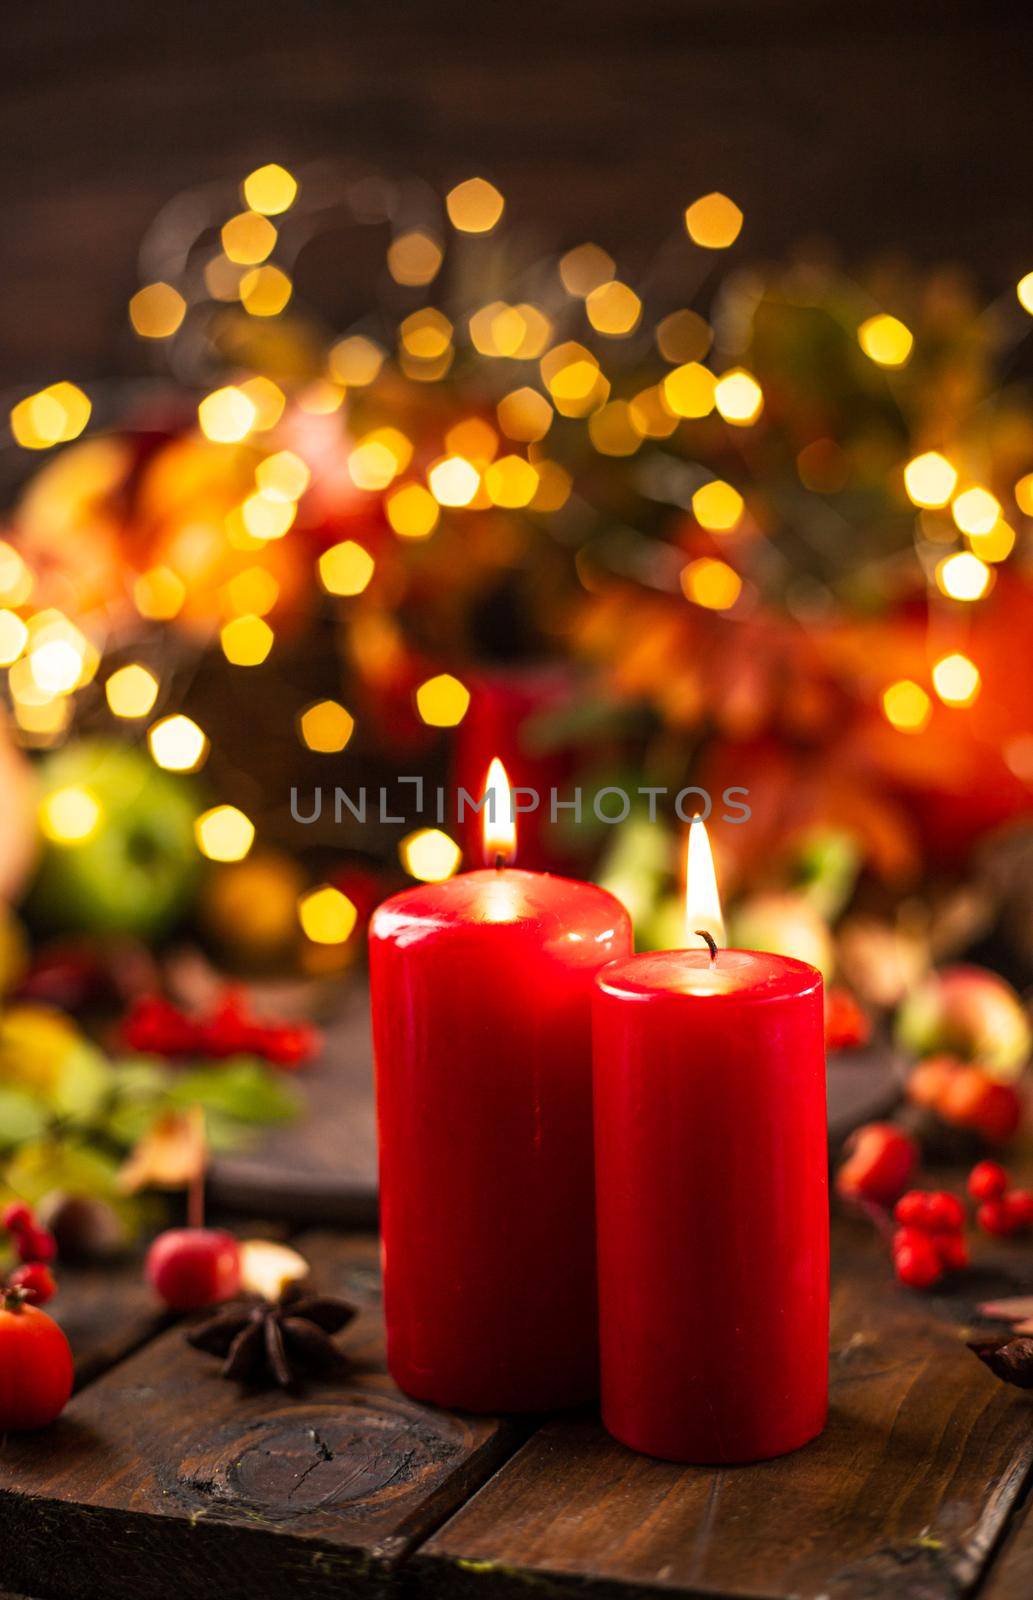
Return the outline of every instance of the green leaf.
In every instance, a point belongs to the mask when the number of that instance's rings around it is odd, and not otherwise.
[[[47,1115],[44,1109],[34,1097],[20,1090],[0,1086],[0,1148],[8,1148],[19,1145],[24,1141],[38,1137],[46,1126]]]
[[[262,1124],[291,1120],[299,1111],[298,1097],[286,1086],[282,1077],[252,1057],[238,1057],[224,1063],[195,1068],[177,1077],[171,1092],[171,1099],[178,1104],[197,1104],[208,1112],[219,1113],[246,1123]]]

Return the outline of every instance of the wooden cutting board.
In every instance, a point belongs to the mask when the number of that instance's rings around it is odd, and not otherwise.
[[[219,1157],[211,1170],[209,1186],[212,1205],[247,1214],[296,1221],[320,1221],[365,1226],[375,1222],[377,1203],[377,1170],[368,989],[358,981],[346,989],[337,1013],[325,1030],[326,1046],[319,1064],[298,1079],[307,1107],[298,1121],[273,1130],[251,1149]],[[885,1044],[832,1056],[828,1072],[830,1141],[835,1148],[855,1126],[886,1114],[899,1099],[900,1063]]]

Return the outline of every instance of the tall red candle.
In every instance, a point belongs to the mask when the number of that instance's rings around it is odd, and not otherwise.
[[[647,1454],[698,1464],[743,1462],[784,1454],[818,1435],[826,1419],[829,1309],[826,1108],[821,976],[797,960],[745,951],[699,949],[648,954],[617,962],[599,976],[595,1001],[594,1068],[603,1421],[616,1438]]]
[[[598,1388],[591,1092],[591,997],[599,967],[631,950],[630,920],[619,901],[591,885],[500,866],[401,892],[379,908],[371,921],[370,954],[380,1156],[380,1200],[389,1370],[401,1388],[417,1398],[474,1411],[542,1410],[583,1402]]]

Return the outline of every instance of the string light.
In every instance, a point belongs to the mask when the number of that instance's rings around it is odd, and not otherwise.
[[[57,789],[45,796],[40,803],[38,817],[41,833],[51,842],[62,846],[81,845],[95,834],[101,821],[102,811],[99,801],[88,789],[74,784]]]
[[[257,409],[252,399],[238,387],[229,385],[212,392],[198,404],[198,420],[202,433],[211,441],[221,443],[235,443],[245,439],[257,421]]]
[[[91,415],[91,403],[83,391],[75,385],[67,382],[59,382],[17,403],[10,412],[10,426],[16,442],[24,449],[40,450],[73,440],[83,432]]]
[[[256,615],[242,615],[225,624],[220,631],[220,643],[227,661],[237,666],[256,666],[265,661],[271,651],[274,641],[274,633],[264,619]]]
[[[390,526],[399,537],[407,539],[423,539],[429,537],[437,526],[440,514],[438,504],[433,495],[419,483],[409,483],[393,491],[385,500],[385,510]]]
[[[972,487],[957,496],[951,504],[952,516],[958,528],[966,534],[986,534],[991,531],[1001,514],[1000,502],[988,491],[980,487]]]
[[[763,393],[755,378],[742,368],[735,368],[724,374],[716,383],[714,389],[714,404],[725,421],[737,426],[748,426],[755,422],[763,407]]]
[[[687,565],[681,572],[681,586],[687,598],[704,608],[719,611],[728,610],[734,605],[742,590],[742,579],[726,562],[708,557],[700,557]]]
[[[698,489],[692,496],[692,511],[701,526],[711,531],[728,532],[737,527],[742,518],[745,508],[742,496],[729,483],[716,479]]]
[[[480,475],[471,462],[460,456],[448,456],[432,465],[428,473],[428,482],[431,493],[439,505],[458,508],[468,505],[475,497],[480,487]]]

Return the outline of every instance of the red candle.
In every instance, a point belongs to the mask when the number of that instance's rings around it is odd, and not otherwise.
[[[698,1464],[734,1463],[775,1456],[797,1448],[821,1432],[827,1413],[828,1317],[828,1201],[822,985],[818,971],[796,959],[716,948],[646,954],[614,963],[596,980],[594,1062],[601,1358],[604,1422],[617,1439],[649,1455]],[[690,829],[690,856],[710,856],[701,822]],[[688,927],[718,926],[697,914]]]
[[[380,1195],[388,1366],[400,1388],[420,1399],[474,1411],[536,1411],[584,1402],[598,1390],[591,1092],[591,1005],[594,977],[602,965],[632,949],[628,913],[611,895],[591,885],[499,866],[404,891],[382,905],[371,920],[370,955],[380,1154]],[[489,859],[507,853],[496,836]]]

